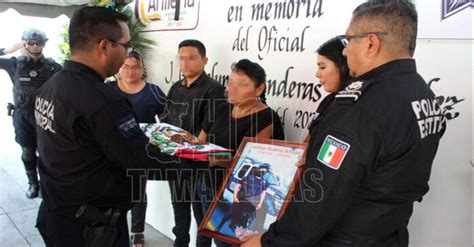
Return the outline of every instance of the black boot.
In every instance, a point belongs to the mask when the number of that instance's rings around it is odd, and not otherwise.
[[[26,197],[30,199],[33,199],[39,196],[39,189],[40,189],[39,185],[38,176],[36,171],[26,171],[26,174],[28,178],[29,187],[27,191],[26,192]]]

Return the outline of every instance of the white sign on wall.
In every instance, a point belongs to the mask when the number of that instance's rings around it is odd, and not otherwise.
[[[418,37],[425,39],[463,39],[472,40],[473,38],[472,20],[473,16],[474,1],[470,0],[415,0],[419,16],[419,30]]]
[[[135,2],[135,15],[142,23],[148,27],[147,31],[185,30],[193,30],[198,24],[199,20],[200,0],[144,0]]]

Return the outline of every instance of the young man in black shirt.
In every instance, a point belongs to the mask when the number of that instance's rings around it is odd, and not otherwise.
[[[179,52],[180,69],[184,77],[182,80],[176,82],[170,89],[168,95],[169,102],[161,121],[180,127],[190,132],[196,136],[200,133],[201,129],[208,129],[210,125],[215,117],[216,112],[224,102],[224,88],[215,80],[208,76],[204,70],[207,60],[205,46],[199,40],[184,40],[179,45]],[[196,181],[196,174],[192,170],[185,173],[182,172],[179,180],[169,182],[171,193],[175,222],[173,232],[176,236],[174,246],[188,246],[190,239],[189,231],[191,222],[190,214],[192,204],[195,220],[199,225],[203,217],[201,204],[195,188]],[[211,239],[199,234],[197,238],[197,246],[211,246]]]

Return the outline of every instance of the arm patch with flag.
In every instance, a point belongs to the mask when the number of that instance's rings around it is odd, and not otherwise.
[[[338,170],[350,148],[350,145],[330,135],[328,135],[323,143],[321,147],[317,158],[320,162],[333,169]]]

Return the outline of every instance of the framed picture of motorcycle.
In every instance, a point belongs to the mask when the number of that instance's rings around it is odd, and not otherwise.
[[[243,141],[235,155],[230,169],[201,224],[198,230],[201,234],[233,244],[241,244],[239,237],[263,232],[267,230],[271,224],[282,216],[296,186],[302,168],[298,168],[295,164],[302,159],[307,144],[267,139],[258,139],[246,137]]]

